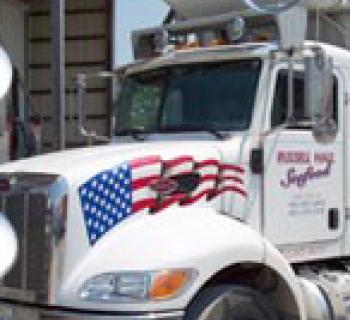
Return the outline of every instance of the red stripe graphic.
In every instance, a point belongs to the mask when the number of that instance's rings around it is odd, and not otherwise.
[[[177,172],[169,177],[169,173],[168,175],[166,171],[165,173],[165,176],[168,178],[174,178],[188,175],[192,175],[194,172],[191,170],[186,170],[178,172]]]
[[[137,201],[133,204],[133,212],[136,213],[145,209],[151,209],[155,207],[156,205],[156,199],[154,198],[148,198],[144,199]]]
[[[219,167],[221,171],[234,171],[240,173],[245,173],[245,169],[243,167],[235,165],[227,164],[220,164]]]
[[[244,183],[243,179],[240,178],[235,176],[221,176],[219,179],[220,182],[223,182],[230,181],[238,183],[242,185],[244,185]]]
[[[178,166],[182,165],[188,162],[192,162],[194,161],[193,157],[189,156],[181,156],[183,157],[179,157],[172,160],[168,160],[164,161],[164,165],[166,169],[170,169],[175,167]]]
[[[181,202],[181,205],[189,205],[193,204],[198,201],[205,196],[211,196],[215,191],[215,189],[208,189],[206,190],[205,190],[192,197],[188,198]]]
[[[160,179],[161,176],[159,175],[152,175],[144,178],[136,179],[132,181],[132,189],[133,191],[137,191],[143,188],[150,186],[154,180]]]
[[[212,166],[219,167],[219,161],[214,159],[210,159],[206,160],[200,161],[195,164],[195,169],[200,169],[205,167]]]
[[[209,175],[204,175],[200,177],[200,183],[206,182],[209,181],[215,181],[217,180],[219,176],[216,174],[217,175],[213,174],[207,174]]]
[[[222,188],[214,192],[213,197],[215,197],[227,192],[231,192],[240,194],[241,195],[246,198],[247,197],[247,193],[243,190],[237,187],[233,186],[229,186]]]
[[[155,212],[158,212],[163,210],[177,203],[182,203],[180,202],[184,201],[182,200],[188,196],[185,194],[176,194],[172,196],[168,198],[167,198],[160,203],[156,206]]]
[[[148,157],[132,160],[130,164],[132,168],[132,169],[136,169],[151,165],[160,164],[163,162],[159,156],[150,156]]]
[[[246,198],[248,193],[242,188],[244,185],[244,179],[238,176],[246,172],[243,166],[225,163],[220,163],[220,161],[215,159],[207,159],[196,162],[192,156],[185,155],[169,160],[162,160],[160,156],[151,156],[134,160],[130,162],[133,170],[159,164],[163,167],[163,173],[151,174],[146,173],[140,178],[132,180],[132,188],[133,192],[150,187],[152,182],[163,177],[170,179],[195,173],[200,175],[199,185],[196,190],[192,194],[175,193],[162,197],[158,197],[142,199],[135,199],[133,206],[133,212],[137,213],[145,209],[153,210],[155,212],[159,212],[177,203],[182,206],[186,206],[194,204],[204,197],[209,201],[216,197],[228,192],[236,193]],[[217,173],[202,173],[198,170],[205,168],[216,167]],[[204,190],[199,191],[207,181],[213,183],[211,187]],[[184,165],[186,165],[181,172],[172,173],[172,170]],[[228,186],[217,187],[220,183],[229,184]],[[139,175],[142,175],[141,171]]]

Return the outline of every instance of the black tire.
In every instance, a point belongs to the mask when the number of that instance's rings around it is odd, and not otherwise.
[[[202,290],[190,305],[186,313],[185,320],[278,320],[276,313],[264,296],[258,291],[246,287],[231,285],[220,285],[216,286],[208,287]]]

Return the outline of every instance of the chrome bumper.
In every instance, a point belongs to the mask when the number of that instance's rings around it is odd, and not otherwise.
[[[155,320],[159,319],[164,320],[184,320],[184,311],[180,311],[148,312],[143,313],[141,312],[113,312],[89,311],[74,309],[68,309],[60,308],[29,305],[23,305],[19,303],[13,303],[9,301],[0,300],[0,320],[79,320],[151,320],[149,319]]]

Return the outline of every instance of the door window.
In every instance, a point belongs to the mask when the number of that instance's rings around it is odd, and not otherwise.
[[[288,106],[288,70],[281,70],[278,75],[277,79],[272,111],[271,118],[271,128],[274,128],[285,123],[286,122]],[[305,102],[304,98],[305,94],[305,85],[304,72],[300,71],[295,71],[293,77],[294,75],[294,115],[296,122],[302,122],[307,123],[308,121],[311,125],[311,113],[309,109],[305,106]],[[333,99],[334,107],[334,118],[337,122],[338,114],[338,85],[336,77],[334,77],[334,95]],[[292,128],[294,129],[298,129],[298,124]],[[299,126],[299,128],[305,129],[305,126]]]

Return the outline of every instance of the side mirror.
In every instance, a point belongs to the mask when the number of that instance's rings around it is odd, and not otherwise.
[[[306,58],[305,65],[305,105],[312,119],[313,127],[313,135],[316,141],[319,143],[325,144],[333,142],[336,137],[338,130],[336,122],[334,119],[334,101],[333,64],[333,60],[319,51],[315,56]]]

